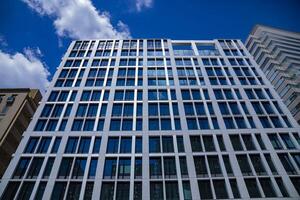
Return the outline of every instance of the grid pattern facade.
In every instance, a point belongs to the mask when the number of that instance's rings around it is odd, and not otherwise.
[[[257,25],[250,34],[246,42],[246,47],[253,56],[256,61],[282,99],[298,123],[300,124],[300,71],[299,73],[300,65],[300,33],[290,32],[265,26]]]
[[[1,199],[91,199],[111,200],[140,199],[165,199],[172,200],[248,198],[276,198],[299,199],[300,189],[300,135],[299,126],[248,52],[240,40],[217,40],[201,41],[158,39],[140,39],[136,40],[92,40],[72,42],[53,78],[52,82],[18,148],[0,184]]]

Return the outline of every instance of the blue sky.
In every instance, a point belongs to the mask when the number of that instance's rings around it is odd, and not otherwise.
[[[14,0],[12,1],[2,1],[0,10],[0,87],[36,87],[44,89],[51,79],[61,60],[62,56],[73,39],[104,38],[156,38],[189,39],[239,38],[244,41],[255,24],[262,24],[292,31],[300,32],[300,0],[294,0],[180,0],[84,0]]]

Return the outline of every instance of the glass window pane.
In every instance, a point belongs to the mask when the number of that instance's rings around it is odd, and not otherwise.
[[[150,182],[150,200],[160,200],[164,199],[163,194],[163,183],[161,182]]]
[[[199,190],[201,199],[211,199],[213,198],[210,182],[209,180],[199,180],[198,183]]]
[[[167,182],[165,183],[166,191],[166,200],[179,200],[179,195],[178,186],[177,182],[173,181],[171,182]]]
[[[261,196],[257,183],[255,179],[245,179],[246,186],[248,191],[249,196],[251,197],[249,198],[261,198]]]
[[[225,182],[224,180],[214,180],[213,183],[215,191],[216,197],[218,199],[227,199],[228,197],[228,195]]]

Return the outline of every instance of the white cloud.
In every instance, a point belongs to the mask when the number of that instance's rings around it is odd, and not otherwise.
[[[139,12],[144,8],[148,8],[152,7],[153,1],[154,0],[136,0],[136,3],[135,3],[137,11],[139,11]]]
[[[38,13],[43,16],[49,16],[54,19],[53,23],[55,27],[57,34],[61,37],[69,37],[73,39],[106,38],[130,38],[130,32],[127,26],[123,22],[119,21],[116,27],[113,26],[110,20],[111,18],[108,12],[99,12],[92,3],[91,0],[23,0],[27,5]]]
[[[25,48],[23,53],[19,53],[11,54],[4,52],[0,49],[0,88],[11,88],[20,87],[24,88],[28,87],[29,88],[38,88],[41,90],[42,94],[46,88],[49,84],[48,78],[49,74],[48,70],[40,60],[39,58],[42,54],[39,48],[33,49],[29,48]]]

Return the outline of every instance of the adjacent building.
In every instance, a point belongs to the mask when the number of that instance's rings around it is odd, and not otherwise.
[[[28,126],[38,106],[38,104],[42,97],[39,90],[31,89],[10,89],[0,89],[0,179],[5,171],[11,159],[12,155],[16,150],[22,138],[22,135]]]
[[[300,199],[300,130],[299,126],[273,87],[240,40],[180,40],[160,39],[100,40],[73,41],[69,47],[57,71],[4,176],[0,185],[0,199],[85,199],[118,200],[132,199],[155,200],[159,199],[174,200],[274,198],[291,199]]]
[[[246,47],[267,77],[274,87],[298,123],[300,124],[300,33],[291,32],[261,25],[256,25],[250,34],[246,42]]]

